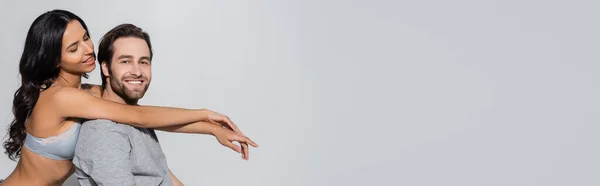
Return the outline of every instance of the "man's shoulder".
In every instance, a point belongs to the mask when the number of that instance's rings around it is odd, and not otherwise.
[[[104,149],[113,148],[117,144],[122,144],[127,142],[131,133],[126,127],[126,125],[118,124],[110,120],[96,119],[94,120],[82,121],[79,133],[77,140],[74,159],[80,159],[81,157],[85,157],[105,151]]]

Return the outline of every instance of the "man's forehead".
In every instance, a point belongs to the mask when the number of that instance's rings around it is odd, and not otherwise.
[[[140,38],[134,37],[123,37],[116,39],[113,44],[113,49],[114,53],[113,58],[119,58],[119,56],[126,55],[138,58],[141,57],[149,57],[150,53],[149,47],[148,46],[145,40]]]

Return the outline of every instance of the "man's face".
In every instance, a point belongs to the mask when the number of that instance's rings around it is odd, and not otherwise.
[[[116,39],[113,45],[113,51],[112,62],[109,70],[104,62],[102,65],[104,75],[109,78],[110,87],[114,93],[118,95],[126,101],[136,101],[144,96],[145,93],[149,86],[151,79],[151,71],[150,50],[145,40],[134,37],[124,37]]]

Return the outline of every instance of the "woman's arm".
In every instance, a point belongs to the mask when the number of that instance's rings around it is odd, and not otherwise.
[[[159,130],[170,132],[186,133],[205,134],[210,134],[216,137],[219,143],[220,143],[224,146],[228,147],[237,152],[241,153],[243,159],[248,160],[249,158],[249,149],[248,144],[254,147],[258,147],[258,144],[257,144],[246,136],[240,133],[234,131],[219,124],[200,121],[202,122],[196,122],[184,125],[156,128]],[[234,140],[235,141],[239,142],[240,146],[233,144]]]
[[[58,89],[52,96],[50,101],[57,109],[58,114],[65,118],[69,117],[91,119],[106,119],[121,123],[144,128],[154,128],[172,126],[186,124],[201,121],[206,121],[211,112],[205,109],[188,109],[167,107],[151,106],[136,106],[123,104],[101,99],[79,89],[70,87],[55,87]]]
[[[206,109],[202,109],[206,112],[208,122],[215,123],[221,126],[224,126],[229,128],[236,132],[241,133],[241,130],[232,122],[230,118],[224,115]],[[154,128],[156,129],[169,132],[184,133],[207,134],[203,129],[199,130],[196,126],[188,125],[177,125],[175,126],[164,127]],[[82,88],[90,90],[95,97],[101,97],[102,93],[102,88],[100,85],[88,84],[82,84]]]
[[[154,129],[167,132],[180,133],[202,134],[212,134],[212,132],[217,125],[215,124],[204,122],[195,122],[188,124],[171,126],[161,127],[154,128]]]

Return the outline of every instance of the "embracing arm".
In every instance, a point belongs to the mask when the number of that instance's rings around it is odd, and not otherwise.
[[[52,104],[56,106],[58,114],[65,118],[69,117],[91,119],[105,119],[138,127],[145,128],[155,128],[179,125],[207,120],[209,112],[204,109],[188,109],[167,107],[151,106],[136,106],[123,104],[110,101],[95,97],[90,94],[75,88],[67,87],[56,87],[60,89],[55,92],[51,100]]]
[[[208,134],[212,135],[217,138],[218,142],[224,146],[228,147],[237,152],[242,154],[242,159],[248,160],[249,155],[249,151],[248,144],[254,147],[258,147],[258,144],[257,144],[246,136],[245,137],[242,133],[236,132],[225,126],[220,125],[215,123],[201,121],[188,124],[175,126],[156,128],[159,130],[170,132],[187,133],[204,134]],[[235,141],[240,142],[240,146],[238,146],[233,143],[231,143]]]
[[[163,127],[158,127],[154,129],[159,130],[167,132],[182,133],[205,134],[212,134],[213,131],[219,126],[215,124],[206,122],[193,122],[195,123],[191,123],[182,125],[169,126]]]

